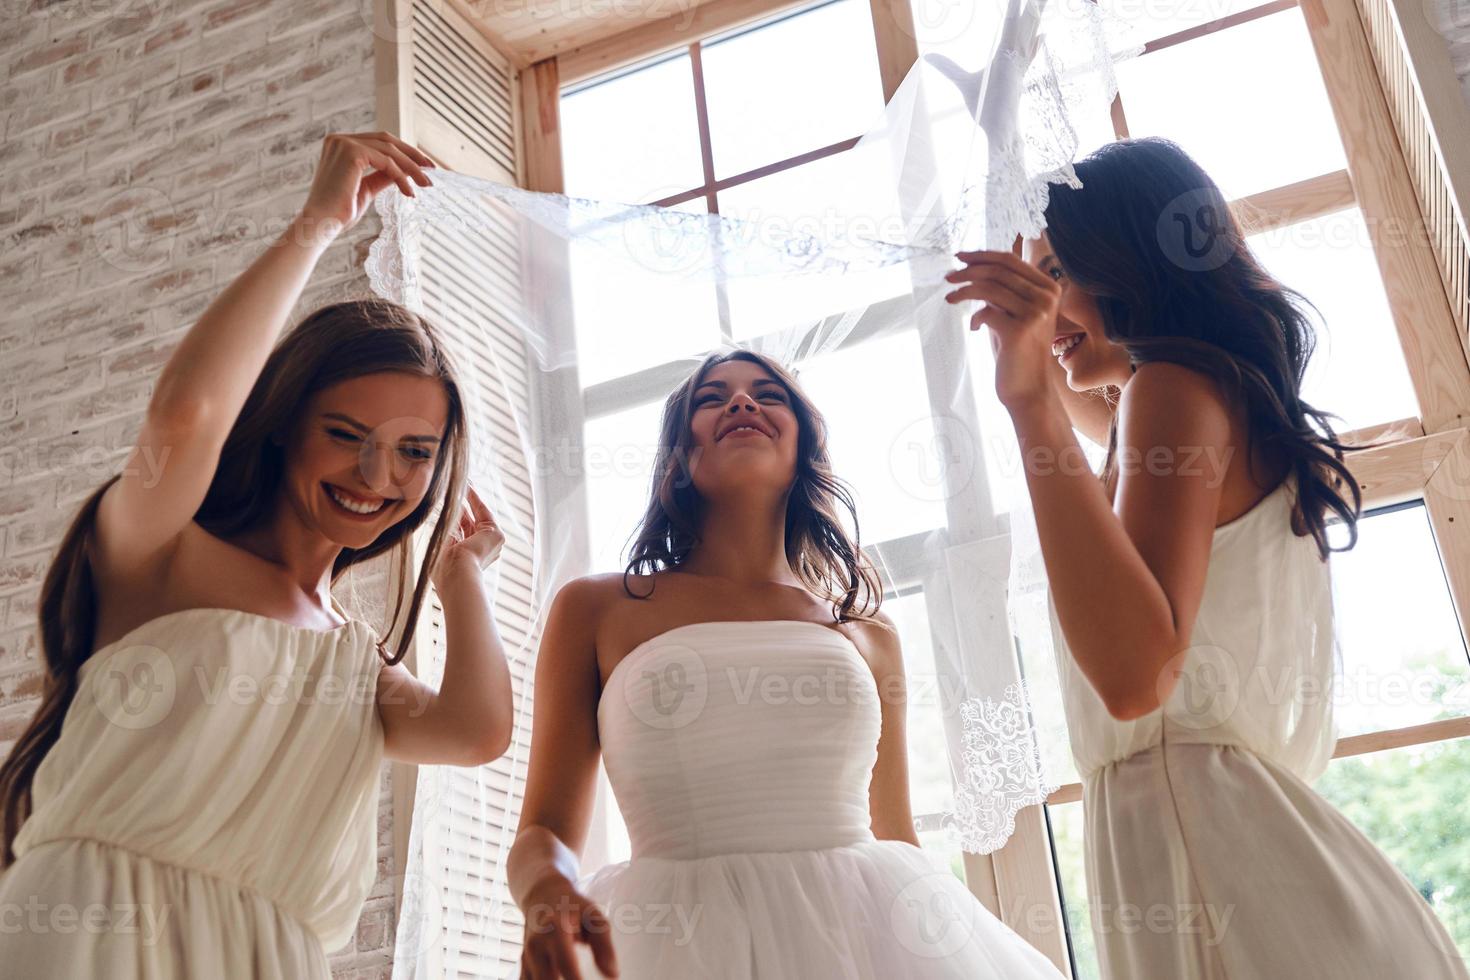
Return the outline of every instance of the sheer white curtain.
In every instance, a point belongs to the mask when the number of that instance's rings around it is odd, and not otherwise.
[[[885,447],[888,476],[928,518],[917,529],[866,546],[894,593],[923,592],[955,787],[948,823],[966,849],[985,853],[1004,844],[1019,808],[1042,800],[1066,767],[1064,733],[1046,655],[1018,657],[1013,628],[1043,628],[1008,612],[1007,591],[1034,597],[1043,585],[1013,438],[994,402],[986,338],[965,328],[967,313],[943,302],[955,250],[1005,248],[1040,231],[1050,182],[1075,182],[1076,117],[1105,112],[1115,90],[1113,63],[1141,50],[1122,25],[1085,0],[1036,5],[1012,1],[975,20],[971,63],[935,55],[920,60],[859,144],[813,174],[813,193],[843,202],[844,219],[815,236],[771,217],[748,220],[536,193],[447,172],[411,200],[391,191],[377,198],[384,228],[366,263],[374,291],[433,316],[457,342],[474,421],[472,479],[508,531],[496,602],[521,688],[516,741],[505,760],[472,772],[420,770],[394,976],[504,975],[515,959],[521,921],[504,888],[504,858],[511,844],[529,740],[532,666],[544,610],[561,584],[591,569],[587,461],[648,443],[656,434],[586,423],[610,399],[634,405],[660,399],[720,342],[768,353],[814,379],[860,349],[884,350],[881,375],[844,377],[843,384],[881,401],[895,387],[922,394]],[[642,344],[646,335],[689,338],[686,348],[610,385],[582,386],[589,328],[602,348]],[[718,283],[762,329],[735,329],[709,301]],[[419,670],[432,682],[442,668],[442,646],[434,642]],[[1012,549],[1013,522],[1026,549]],[[864,527],[883,522],[860,512]]]

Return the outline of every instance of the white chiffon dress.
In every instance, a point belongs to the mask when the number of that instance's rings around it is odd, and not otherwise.
[[[373,629],[359,620],[322,633],[233,609],[194,608],[151,619],[86,660],[59,739],[35,773],[32,812],[13,843],[18,858],[0,877],[0,907],[25,910],[23,928],[0,930],[0,974],[22,980],[105,978],[109,980],[326,980],[330,975],[325,954],[349,941],[376,874],[377,801],[383,735],[374,700],[380,660]]]
[[[1313,538],[1294,536],[1290,526],[1296,484],[1288,478],[1247,513],[1215,530],[1203,597],[1179,684],[1162,708],[1130,722],[1113,719],[1067,650],[1053,604],[1052,623],[1072,752],[1082,782],[1089,912],[1103,974],[1109,980],[1315,980],[1467,980],[1465,964],[1445,928],[1406,877],[1344,816],[1310,788],[1333,756],[1336,739],[1333,721],[1334,643],[1330,566],[1320,560]]]
[[[1052,963],[986,910],[941,862],[909,843],[875,839],[870,827],[869,782],[877,754],[881,707],[872,671],[854,645],[835,629],[812,621],[710,621],[677,627],[640,644],[617,665],[603,690],[597,714],[606,770],[628,829],[632,858],[584,876],[578,886],[607,912],[622,977],[640,980],[883,980],[941,978],[972,980],[1059,980]],[[584,946],[578,947],[583,977],[601,977]]]

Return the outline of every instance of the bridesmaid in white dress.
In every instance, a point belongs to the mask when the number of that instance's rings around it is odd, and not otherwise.
[[[561,589],[549,614],[538,661],[530,767],[519,833],[507,863],[511,891],[527,918],[521,976],[537,979],[620,975],[645,980],[896,980],[1060,980],[1049,960],[987,911],[952,873],[918,847],[907,791],[902,654],[889,618],[878,611],[880,584],[838,515],[852,517],[852,497],[830,473],[822,419],[781,366],[745,351],[711,357],[666,403],[654,492],[626,573],[582,578]],[[632,858],[582,877],[577,863],[589,826],[600,753],[629,831]]]
[[[1020,442],[1052,599],[1053,630],[1073,753],[1083,784],[1085,862],[1096,942],[1104,975],[1112,980],[1254,980],[1271,977],[1466,980],[1464,961],[1426,901],[1374,845],[1309,786],[1333,756],[1334,641],[1325,515],[1332,510],[1355,535],[1361,501],[1326,417],[1300,399],[1300,381],[1312,348],[1309,326],[1293,296],[1256,265],[1218,188],[1181,149],[1166,140],[1148,139],[1113,143],[1076,166],[1083,189],[1052,187],[1045,235],[1028,243],[1027,254],[966,253],[951,300],[985,300],[971,326],[987,325],[997,358],[996,387]],[[1072,427],[1110,449],[1100,481],[1086,464]]]
[[[339,304],[316,311],[276,344],[287,318],[323,251],[391,183],[428,185],[426,157],[382,133],[328,136],[307,202],[282,235],[205,311],[164,368],[125,469],[90,496],[65,536],[42,588],[39,623],[46,668],[42,705],[0,770],[4,855],[0,907],[13,911],[0,935],[0,971],[11,977],[127,980],[330,977],[325,953],[348,942],[375,877],[378,788],[381,758],[474,766],[502,753],[511,735],[510,679],[481,574],[504,542],[486,508],[466,487],[464,418],[455,375],[429,325],[400,307],[374,300]],[[356,563],[391,551],[406,573],[388,633],[406,645],[430,579],[444,601],[449,648],[442,692],[416,682],[370,625],[347,617],[330,595],[337,576]],[[419,574],[411,570],[411,533],[442,507]]]

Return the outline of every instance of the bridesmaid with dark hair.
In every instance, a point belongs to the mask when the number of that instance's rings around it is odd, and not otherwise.
[[[1052,186],[1044,233],[1020,254],[963,252],[950,301],[983,300],[971,327],[988,326],[996,358],[996,388],[1018,436],[1053,604],[1051,614],[1072,750],[1083,785],[1085,863],[1099,958],[1109,980],[1242,980],[1268,977],[1466,980],[1466,968],[1446,930],[1414,887],[1359,830],[1310,787],[1334,754],[1331,690],[1335,663],[1327,522],[1341,519],[1354,543],[1362,500],[1326,414],[1302,400],[1301,385],[1314,339],[1299,296],[1271,278],[1253,257],[1217,184],[1175,144],[1157,138],[1110,143],[1075,166],[1082,188]],[[1084,466],[1074,427],[1109,449],[1100,479]]]

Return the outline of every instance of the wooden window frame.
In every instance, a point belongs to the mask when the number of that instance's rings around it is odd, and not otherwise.
[[[1421,415],[1350,433],[1345,442],[1395,439],[1391,446],[1351,453],[1349,465],[1363,489],[1365,510],[1415,499],[1424,500],[1461,623],[1470,613],[1470,514],[1457,485],[1470,486],[1464,413],[1470,408],[1470,370],[1449,303],[1444,298],[1432,251],[1411,233],[1407,245],[1379,238],[1387,217],[1404,215],[1411,224],[1422,221],[1403,158],[1391,137],[1394,131],[1352,0],[1303,0],[1302,9],[1344,142],[1349,168],[1252,195],[1232,204],[1252,234],[1359,206],[1370,231],[1397,332]],[[1041,805],[1018,814],[1016,831],[1005,847],[988,855],[964,854],[967,885],[979,899],[1071,975],[1071,963],[1049,837]],[[556,58],[564,85],[671,50],[675,38],[697,59],[701,42],[685,43],[691,31],[672,32],[664,25],[637,29]],[[885,98],[890,98],[918,53],[908,8],[902,0],[871,0]],[[717,181],[709,164],[708,121],[700,116],[705,184],[654,202],[669,207],[704,195],[716,213],[718,191],[847,150],[856,137]],[[1470,734],[1470,717],[1341,739],[1336,758]],[[1147,42],[1144,55],[1299,5],[1293,0],[1278,0]],[[722,31],[807,5],[778,1],[761,4],[712,4],[704,26]],[[1111,106],[1116,137],[1127,137],[1126,114],[1121,94]],[[644,383],[663,391],[676,379],[655,367],[644,373]],[[1059,787],[1047,804],[1080,800],[1080,783]],[[599,395],[589,390],[589,406]]]
[[[1301,6],[1344,142],[1349,168],[1260,193],[1236,203],[1251,234],[1358,206],[1371,233],[1401,348],[1420,408],[1420,416],[1377,425],[1349,435],[1350,443],[1389,437],[1391,446],[1352,452],[1348,463],[1364,492],[1365,510],[1422,498],[1441,555],[1455,610],[1463,625],[1470,610],[1470,494],[1470,447],[1465,416],[1470,409],[1470,366],[1466,359],[1465,310],[1444,267],[1444,233],[1436,220],[1433,235],[1423,234],[1422,165],[1411,172],[1395,134],[1395,111],[1386,101],[1364,25],[1372,17],[1350,0],[1301,0]],[[676,15],[561,50],[532,64],[482,30],[481,41],[516,69],[516,184],[532,190],[563,193],[558,104],[561,88],[683,47],[698,59],[699,43],[689,43],[813,4],[808,0],[713,0]],[[1008,846],[990,855],[964,855],[968,887],[998,916],[1040,905],[1062,912],[1042,806],[1023,810]],[[463,171],[443,134],[416,131],[403,70],[410,56],[401,32],[411,0],[376,0],[379,124],[418,144],[443,164]],[[890,98],[918,55],[909,0],[869,0],[885,100]],[[706,195],[714,212],[719,191],[849,149],[856,137],[717,181],[708,163],[708,121],[701,115],[705,160],[705,185],[655,202],[666,207]],[[1335,758],[1470,735],[1470,718],[1342,738]],[[1277,1],[1148,42],[1148,53],[1297,5],[1294,0]],[[1032,928],[1032,916],[1009,922],[1070,975],[1070,958],[1063,929]],[[411,816],[415,767],[394,773],[395,833],[406,838]],[[609,409],[608,392],[594,385],[582,393],[572,376],[557,396],[564,405],[598,414]],[[1357,0],[1366,5],[1390,3],[1419,47],[1415,65],[1436,57],[1420,23],[1407,21],[1408,0]],[[1448,137],[1443,152],[1451,172],[1470,160],[1470,129]],[[1381,229],[1395,216],[1412,224],[1409,243],[1380,241]],[[662,395],[678,378],[662,367],[635,376]],[[1080,799],[1080,785],[1071,783],[1052,794],[1051,805]],[[1115,134],[1128,134],[1122,98],[1111,107]],[[473,12],[460,0],[438,0],[473,24]],[[1464,184],[1456,188],[1460,241],[1464,241]],[[1439,104],[1440,116],[1464,108]]]

